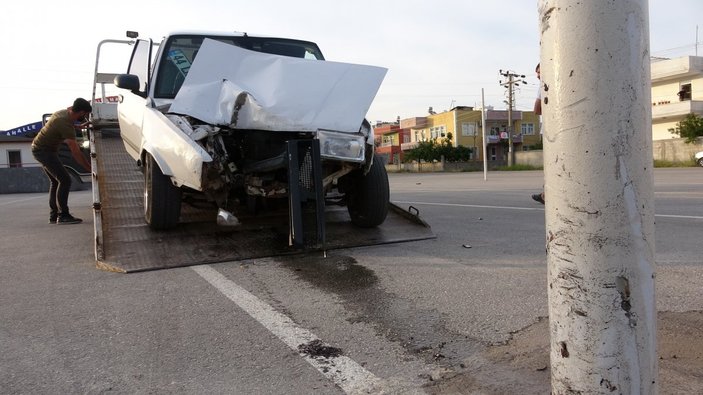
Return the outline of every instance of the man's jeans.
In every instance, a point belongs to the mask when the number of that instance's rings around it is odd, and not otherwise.
[[[41,150],[32,150],[32,154],[41,165],[50,182],[49,197],[49,205],[51,210],[51,214],[69,214],[68,202],[68,198],[71,186],[71,178],[59,159],[57,152]]]

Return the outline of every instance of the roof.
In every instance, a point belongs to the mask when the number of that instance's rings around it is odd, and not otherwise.
[[[33,139],[33,137],[28,135],[22,135],[8,136],[4,134],[0,134],[0,143],[18,142],[22,142],[31,143]]]

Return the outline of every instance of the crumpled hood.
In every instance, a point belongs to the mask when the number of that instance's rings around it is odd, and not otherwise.
[[[191,116],[211,124],[234,128],[277,131],[306,131],[329,130],[352,133],[358,131],[387,71],[380,67],[303,59],[260,53],[206,38],[181,88],[171,106],[169,112]]]

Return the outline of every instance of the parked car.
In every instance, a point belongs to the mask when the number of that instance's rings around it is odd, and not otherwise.
[[[703,151],[701,151],[695,154],[695,160],[698,165],[702,167],[703,167]]]

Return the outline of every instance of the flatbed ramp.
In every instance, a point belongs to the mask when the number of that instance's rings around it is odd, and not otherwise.
[[[214,206],[195,201],[190,203],[186,200],[182,205],[181,222],[175,229],[164,231],[155,231],[149,228],[144,221],[143,200],[143,177],[141,171],[126,152],[117,131],[97,130],[92,133],[94,177],[93,184],[95,227],[95,252],[97,266],[101,269],[125,273],[302,253],[310,250],[303,251],[288,246],[288,223],[287,214],[250,217],[242,217],[242,225],[235,227],[218,226],[215,221],[217,211]],[[376,228],[364,229],[352,225],[345,207],[331,206],[326,209],[326,237],[325,250],[413,241],[436,238],[429,226],[417,216],[393,204],[383,225]]]

